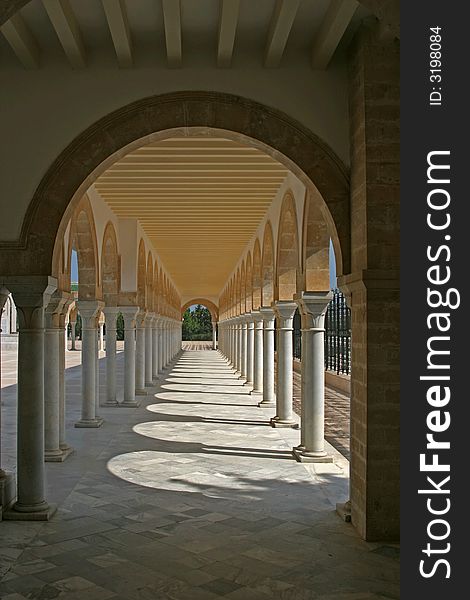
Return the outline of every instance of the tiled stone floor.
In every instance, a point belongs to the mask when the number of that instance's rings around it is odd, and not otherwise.
[[[347,462],[335,449],[336,464],[307,465],[294,462],[289,449],[298,442],[299,431],[269,428],[267,411],[259,408],[216,351],[184,352],[156,389],[143,400],[139,409],[102,408],[103,428],[86,430],[72,428],[79,415],[80,383],[79,353],[67,353],[68,442],[77,450],[65,463],[47,463],[48,499],[58,504],[58,511],[49,523],[0,522],[0,597],[6,600],[38,599],[123,600],[209,600],[219,598],[238,600],[379,600],[399,597],[397,549],[387,545],[365,543],[334,512],[335,503],[348,498]],[[8,465],[14,460],[13,441],[15,384],[11,382],[3,391],[4,457]]]

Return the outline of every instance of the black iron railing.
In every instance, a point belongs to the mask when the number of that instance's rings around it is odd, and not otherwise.
[[[350,374],[351,364],[351,313],[344,296],[339,290],[334,290],[332,299],[328,307],[325,319],[325,369],[341,374]]]

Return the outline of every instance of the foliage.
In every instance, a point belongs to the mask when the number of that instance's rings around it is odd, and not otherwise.
[[[124,321],[122,313],[118,313],[116,324],[117,334],[117,340],[121,341],[124,340]]]
[[[190,340],[201,341],[205,340],[209,342],[212,338],[212,322],[210,311],[205,307],[201,305],[197,305],[196,307],[191,307],[186,310],[183,315],[182,339],[186,341],[192,341]]]

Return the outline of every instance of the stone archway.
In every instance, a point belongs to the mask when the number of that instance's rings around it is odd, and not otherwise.
[[[270,306],[274,299],[274,243],[271,223],[268,221],[266,224],[263,237],[262,248],[261,281],[261,301],[262,306]]]
[[[292,300],[293,296],[297,292],[299,269],[300,265],[298,247],[299,249],[297,223],[297,218],[294,199],[291,193],[287,192],[283,200],[279,222],[278,235],[275,284],[276,296],[278,300]]]
[[[124,107],[102,118],[76,138],[59,156],[43,178],[30,203],[23,224],[19,242],[3,245],[0,261],[0,271],[5,275],[17,275],[35,273],[58,276],[60,253],[57,240],[61,239],[77,203],[97,177],[119,158],[141,145],[176,135],[220,135],[256,147],[270,155],[295,173],[308,188],[317,190],[324,201],[336,254],[338,274],[348,273],[350,269],[349,184],[347,170],[330,148],[312,132],[286,114],[248,99],[233,95],[212,92],[188,91],[146,98]]]
[[[219,319],[219,309],[214,303],[207,299],[203,298],[194,298],[185,303],[181,308],[181,315],[183,315],[186,309],[193,305],[201,304],[207,308],[211,314],[212,322],[217,322]]]

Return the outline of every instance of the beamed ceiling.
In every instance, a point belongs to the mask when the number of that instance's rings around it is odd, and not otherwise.
[[[287,174],[286,168],[261,151],[226,139],[189,137],[185,138],[172,138],[144,146],[130,153],[110,167],[95,183],[96,190],[119,218],[138,218],[182,296],[218,295],[245,247],[255,232]]]
[[[123,68],[130,68],[142,65],[175,68],[201,64],[225,68],[244,64],[245,57],[269,68],[282,66],[287,61],[298,63],[309,62],[314,69],[325,69],[339,45],[347,45],[359,23],[370,11],[355,0],[31,0],[0,27],[0,56],[2,60],[32,70],[61,60],[74,69],[88,68],[103,59]]]

